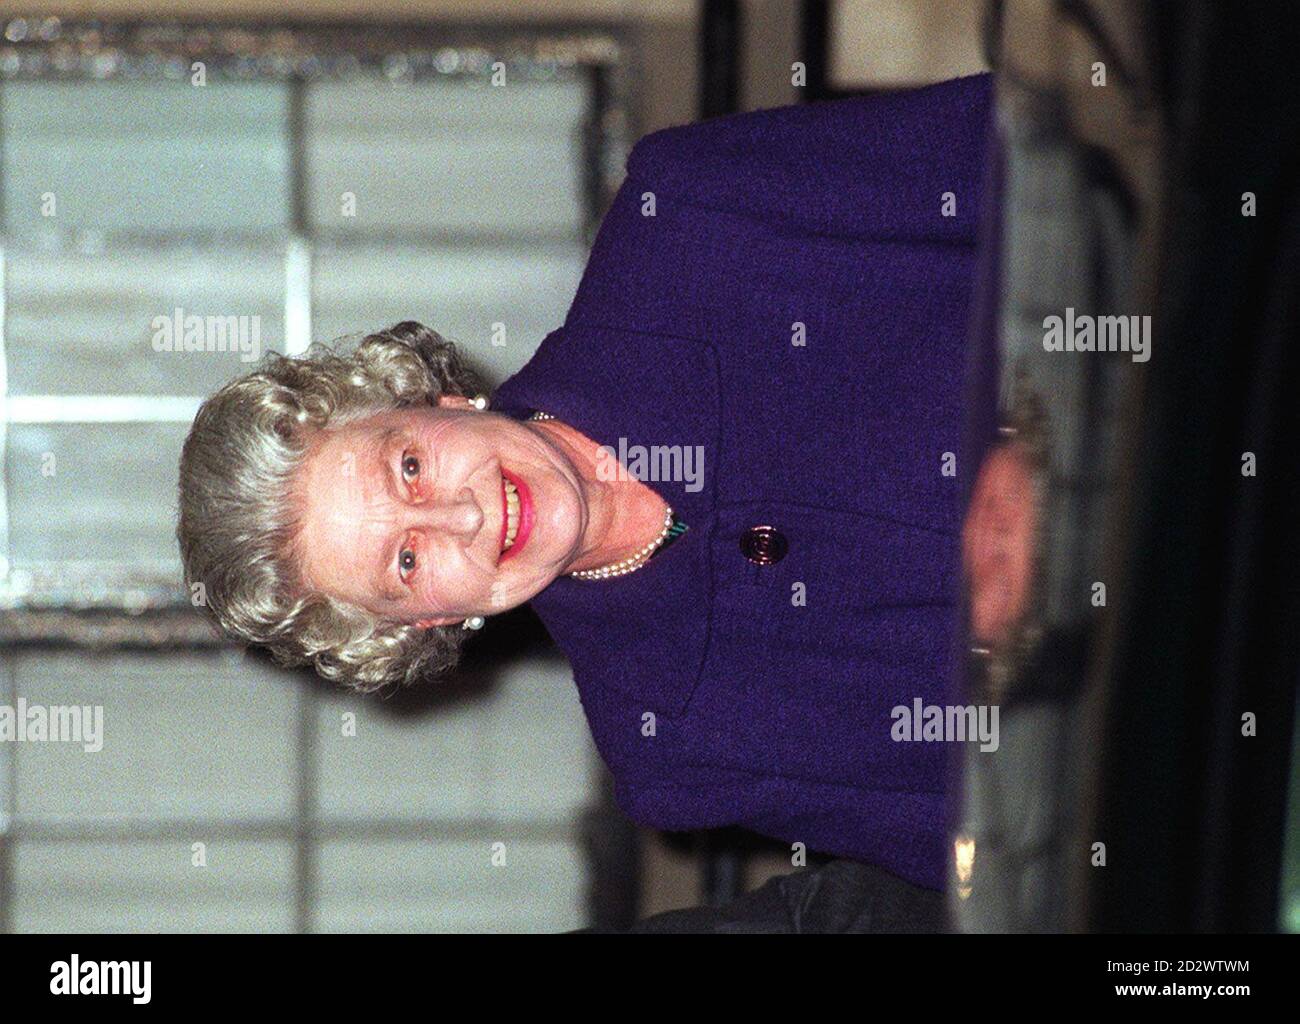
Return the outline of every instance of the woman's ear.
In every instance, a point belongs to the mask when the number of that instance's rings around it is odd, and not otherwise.
[[[436,618],[424,618],[411,623],[414,627],[425,629],[442,626],[452,625],[461,620],[456,617],[450,617],[445,616]]]
[[[470,399],[464,396],[444,394],[438,398],[438,407],[446,409],[454,409],[463,410],[472,408],[472,404]]]

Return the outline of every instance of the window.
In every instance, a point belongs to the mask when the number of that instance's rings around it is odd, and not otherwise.
[[[299,354],[310,344],[418,318],[458,342],[493,384],[523,364],[543,335],[561,323],[584,265],[588,242],[625,158],[626,46],[608,33],[416,28],[73,24],[46,17],[0,23],[0,635],[12,645],[0,658],[1,703],[103,705],[105,742],[99,754],[69,744],[0,743],[0,929],[353,929],[564,928],[584,923],[584,869],[576,838],[578,812],[590,793],[595,760],[564,661],[539,653],[482,698],[414,719],[286,677],[263,662],[213,645],[182,591],[174,542],[175,465],[198,401],[270,348]],[[190,314],[212,319],[202,352],[176,350],[173,327]],[[490,843],[505,842],[510,871],[492,870]]]

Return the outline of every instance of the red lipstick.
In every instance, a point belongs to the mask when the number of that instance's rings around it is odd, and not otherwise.
[[[501,471],[503,478],[508,480],[516,488],[520,506],[520,520],[513,545],[502,553],[499,560],[503,561],[515,555],[526,543],[530,535],[534,520],[534,508],[530,490],[523,480],[503,468]],[[503,519],[500,543],[504,543],[506,527],[504,516],[504,491],[503,494]]]

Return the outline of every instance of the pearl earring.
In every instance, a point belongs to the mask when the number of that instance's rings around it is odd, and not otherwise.
[[[477,411],[483,411],[487,409],[489,404],[489,399],[484,395],[480,394],[470,399],[470,403]]]
[[[471,630],[476,631],[481,629],[485,626],[485,621],[484,617],[477,615],[467,617],[463,622],[462,628],[466,630]]]

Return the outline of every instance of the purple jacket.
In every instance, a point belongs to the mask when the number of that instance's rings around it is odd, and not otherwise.
[[[866,861],[935,889],[945,882],[944,743],[891,740],[894,707],[946,702],[957,592],[961,476],[944,475],[945,453],[960,452],[963,363],[990,87],[984,75],[912,91],[743,114],[653,133],[636,145],[565,322],[495,397],[496,408],[518,417],[540,408],[632,459],[636,446],[703,453],[701,477],[647,480],[690,526],[685,534],[636,574],[599,582],[558,579],[532,605],[570,661],[597,746],[613,773],[617,801],[634,820],[667,830],[737,825],[815,850]],[[764,550],[753,529],[762,525],[778,533]]]

